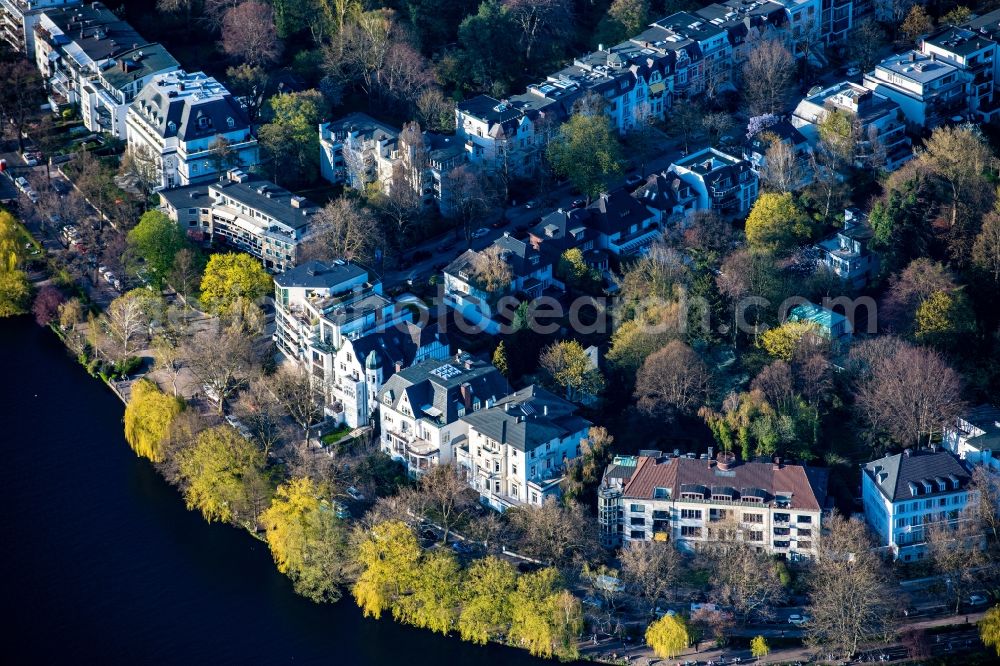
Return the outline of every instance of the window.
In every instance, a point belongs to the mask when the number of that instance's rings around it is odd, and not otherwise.
[[[790,528],[785,528],[775,527],[773,531],[775,536],[788,536],[790,533]]]
[[[763,531],[749,531],[749,537],[750,541],[754,541],[759,542],[763,541],[764,535]]]
[[[642,530],[630,530],[630,539],[637,540],[645,540],[645,532]]]
[[[789,514],[785,513],[775,513],[773,516],[774,522],[779,523],[784,523],[788,522],[790,518]]]
[[[513,463],[511,467],[511,471],[512,475],[517,475],[517,464],[515,463]]]
[[[681,526],[681,537],[690,537],[701,538],[701,527],[691,526]]]
[[[633,526],[645,526],[645,517],[632,517],[630,520],[630,524]]]
[[[644,505],[638,504],[630,504],[630,511],[633,513],[644,513],[645,508]]]
[[[700,520],[702,517],[702,511],[700,510],[682,509],[681,514],[681,519],[695,519]]]
[[[227,124],[228,128],[233,129],[235,126],[235,121],[232,117],[228,117],[226,123],[227,121]]]
[[[803,541],[801,540],[797,542],[800,549],[811,549],[812,547],[811,541],[807,540]]]
[[[531,502],[535,504],[538,504],[538,493],[533,491],[531,494]]]
[[[812,524],[812,517],[808,515],[798,515],[797,518],[797,523],[802,524]]]
[[[494,464],[494,472],[499,473],[500,471],[500,461],[495,459]]]
[[[743,522],[750,523],[763,523],[763,515],[756,513],[743,513]]]

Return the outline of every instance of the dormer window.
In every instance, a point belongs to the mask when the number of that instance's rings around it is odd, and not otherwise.
[[[174,121],[170,121],[167,123],[167,127],[170,132],[175,132],[177,128],[176,124]]]
[[[197,127],[203,130],[209,128],[209,119],[203,115],[199,112],[197,119]]]
[[[230,117],[228,117],[226,122],[229,129],[233,129],[235,126],[235,122],[234,118]]]

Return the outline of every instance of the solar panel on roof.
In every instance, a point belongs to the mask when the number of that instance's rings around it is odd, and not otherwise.
[[[461,374],[461,371],[457,368],[449,364],[445,364],[431,371],[432,374],[442,379],[447,380],[457,376]]]

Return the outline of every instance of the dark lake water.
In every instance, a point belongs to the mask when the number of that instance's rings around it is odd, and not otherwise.
[[[185,510],[180,495],[132,453],[122,437],[122,404],[69,357],[56,337],[27,318],[0,320],[0,449],[0,484],[4,521],[0,554],[4,577],[4,618],[0,624],[0,652],[7,664],[34,663],[299,663],[436,665],[471,664],[522,666],[552,663],[530,658],[527,653],[498,646],[478,647],[385,621],[366,620],[350,599],[332,606],[319,606],[295,596],[288,581],[276,572],[266,546],[235,529],[206,523],[196,514]]]

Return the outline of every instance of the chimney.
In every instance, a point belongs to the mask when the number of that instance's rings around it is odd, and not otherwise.
[[[471,410],[472,404],[472,391],[470,383],[463,383],[460,388],[461,394],[466,411]]]
[[[915,62],[916,60],[916,53],[915,51],[911,51],[909,55],[909,61],[911,62]]]
[[[780,456],[775,456],[774,460],[773,469],[777,470],[783,468],[782,459]]]
[[[465,358],[464,362],[464,366],[466,370],[471,370],[473,366],[473,359],[469,356]]]
[[[910,457],[912,452],[913,451],[909,448],[905,448],[903,453],[906,457]]]
[[[395,371],[396,373],[401,372],[402,368],[403,370],[403,365],[401,361],[396,361],[395,364]]]
[[[503,420],[501,426],[501,433],[500,444],[506,444],[507,422],[506,420]]]

